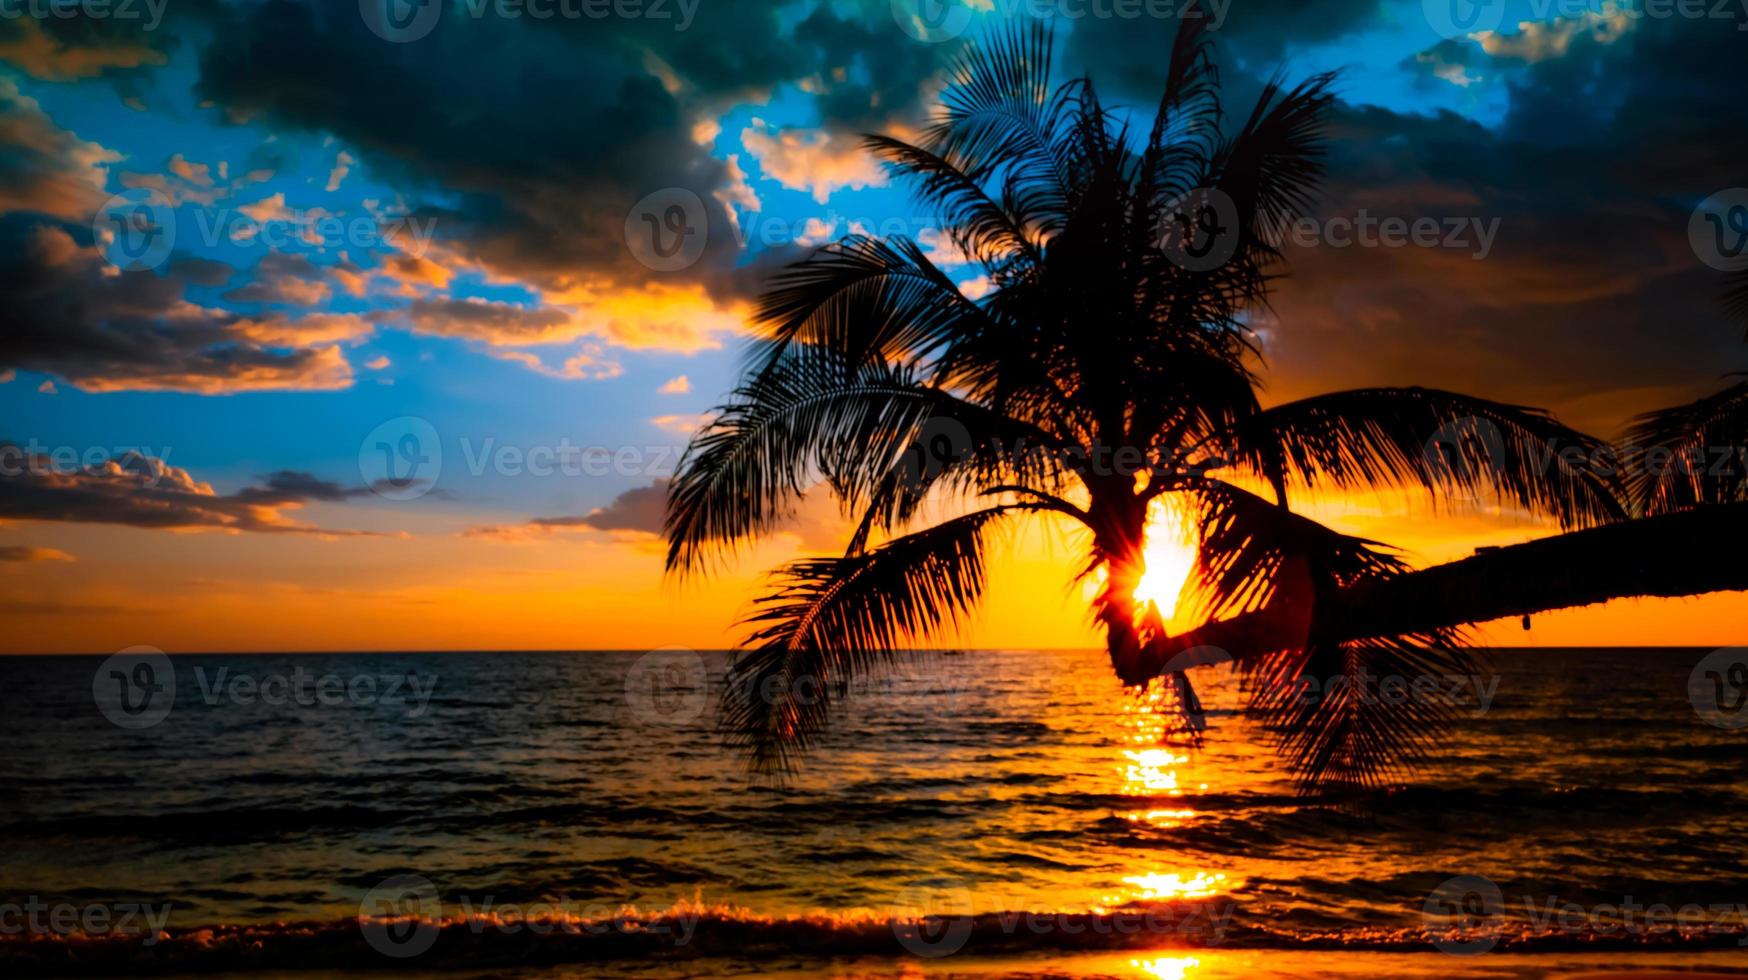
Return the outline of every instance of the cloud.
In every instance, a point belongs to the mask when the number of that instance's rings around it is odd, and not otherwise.
[[[461,299],[416,299],[406,310],[405,316],[414,331],[422,334],[470,339],[496,346],[519,346],[560,343],[577,339],[586,331],[565,310],[530,306],[473,298]]]
[[[664,383],[658,388],[658,392],[664,394],[683,394],[691,391],[691,385],[689,379],[685,374],[671,379]]]
[[[278,471],[232,494],[221,494],[186,471],[155,457],[129,452],[96,465],[73,469],[57,469],[48,457],[32,454],[9,442],[0,446],[6,465],[0,468],[0,521],[88,523],[168,530],[202,530],[331,536],[359,536],[372,532],[329,529],[297,522],[286,514],[312,501],[337,502],[369,493],[365,487],[348,488],[298,471]]]
[[[968,298],[974,300],[980,299],[989,293],[993,288],[993,284],[989,276],[985,274],[981,274],[972,278],[956,284],[960,292]]]
[[[836,190],[884,186],[887,182],[887,173],[877,160],[861,146],[860,138],[853,134],[816,130],[778,129],[757,122],[741,131],[741,142],[758,161],[764,174],[789,189],[809,191],[816,202],[824,204]]]
[[[337,155],[335,163],[331,169],[325,187],[326,191],[332,193],[338,189],[349,173],[351,164],[355,161],[346,151],[340,151]]]
[[[1629,44],[1580,31],[1560,52],[1520,66],[1509,85],[1506,115],[1494,130],[1454,115],[1410,116],[1375,108],[1345,107],[1336,118],[1321,216],[1431,218],[1440,222],[1497,221],[1496,242],[1484,258],[1474,258],[1472,231],[1466,247],[1288,247],[1290,276],[1277,287],[1273,319],[1261,320],[1277,398],[1369,384],[1425,384],[1555,408],[1566,421],[1607,437],[1633,412],[1693,396],[1715,383],[1720,366],[1741,363],[1741,331],[1720,310],[1720,277],[1700,264],[1686,235],[1690,210],[1711,192],[1742,184],[1740,161],[1748,156],[1748,108],[1733,92],[1729,65],[1743,35],[1718,22],[1644,19],[1635,23]]]
[[[326,272],[304,255],[270,251],[256,264],[247,283],[224,294],[223,298],[235,302],[255,302],[301,306],[315,306],[325,302],[332,296],[332,289],[325,280]]]
[[[1265,73],[1288,58],[1295,48],[1332,42],[1371,27],[1394,14],[1386,11],[1384,0],[1237,0],[1228,4],[1201,3],[1200,8],[1210,13],[1210,23],[1218,28],[1211,34],[1223,55],[1222,80],[1228,107],[1242,105],[1242,70]],[[1178,17],[1086,17],[1076,20],[1062,51],[1063,78],[1091,74],[1108,104],[1122,102],[1149,107],[1156,105],[1163,87],[1170,46],[1182,22]],[[1420,6],[1411,4],[1395,9],[1419,22]],[[1225,6],[1223,22],[1213,17]]]
[[[22,94],[14,81],[0,77],[0,144],[6,148],[0,155],[0,212],[30,212],[74,222],[90,223],[98,207],[109,197],[105,190],[109,165],[122,157],[96,143],[83,140],[56,125],[40,108],[36,101]]]
[[[673,95],[650,72],[639,48],[676,42],[624,21],[547,24],[524,20],[446,18],[418,44],[386,46],[356,18],[322,18],[301,4],[260,4],[226,20],[202,56],[199,90],[231,111],[276,125],[332,134],[347,144],[347,153],[386,178],[443,188],[442,204],[428,204],[420,215],[438,217],[450,246],[495,272],[541,288],[558,288],[584,275],[619,282],[640,282],[655,275],[635,262],[624,247],[622,226],[631,205],[653,190],[685,186],[713,205],[712,222],[726,220],[712,193],[727,182],[726,167],[691,139],[691,123]],[[696,33],[710,23],[722,32],[709,44],[678,46],[712,51],[707,63],[673,52],[661,61],[679,73],[731,71],[716,55],[733,49],[738,57],[775,52],[775,39],[755,36],[759,26],[774,25],[774,11],[748,2],[701,8]],[[776,82],[775,61],[735,77],[732,84]],[[356,85],[357,64],[377,65],[371,85]],[[724,262],[735,246],[727,239],[714,247]],[[464,74],[453,70],[463,60],[477,66]]]
[[[143,35],[106,29],[120,25],[114,21],[82,17],[60,20],[13,16],[0,21],[0,58],[38,79],[60,82],[101,76],[112,71],[164,65],[168,60],[164,52],[152,46]]]
[[[7,309],[8,328],[0,333],[0,367],[50,373],[86,391],[175,390],[212,394],[251,390],[320,390],[350,386],[353,373],[334,343],[372,329],[360,319],[319,316],[296,318],[281,314],[251,317],[190,302],[183,295],[191,283],[211,280],[214,263],[170,263],[164,272],[116,272],[91,240],[90,224],[63,225],[16,213],[0,217],[0,255],[11,259],[0,281],[0,308]]]
[[[57,549],[18,545],[2,545],[0,549],[0,563],[17,563],[51,561],[60,562],[72,562],[76,560],[73,555]]]
[[[723,339],[743,329],[743,314],[738,310],[719,310],[701,288],[652,284],[636,289],[601,290],[585,286],[545,296],[541,304],[523,304],[472,298],[419,298],[387,319],[405,323],[414,333],[474,341],[492,348],[517,348],[512,352],[493,350],[493,356],[526,364],[537,371],[546,359],[525,348],[596,341],[583,349],[592,361],[607,363],[600,346],[687,352],[719,348]]]
[[[537,517],[520,524],[474,526],[461,533],[465,537],[505,541],[515,541],[548,536],[558,531],[579,530],[630,532],[642,535],[659,535],[664,521],[668,480],[658,478],[651,486],[635,488],[620,494],[608,506],[596,508],[583,515]]]
[[[819,109],[820,132],[771,134],[766,163],[792,182],[810,162],[833,168],[811,183],[864,187],[885,180],[872,161],[851,151],[853,133],[889,119],[919,117],[926,84],[955,45],[918,45],[896,28],[883,4],[814,9],[799,23],[770,0],[721,0],[700,6],[689,31],[652,18],[588,21],[445,17],[417,44],[385,45],[355,17],[324,17],[298,3],[251,4],[226,11],[201,55],[198,93],[229,114],[281,129],[333,135],[353,161],[406,194],[416,217],[436,220],[446,267],[477,269],[491,281],[520,286],[546,306],[563,307],[571,326],[552,321],[542,329],[595,335],[608,345],[682,351],[717,347],[756,283],[759,270],[746,264],[732,209],[760,207],[737,155],[717,160],[712,147],[720,116],[736,105],[767,99],[779,86],[805,80]],[[640,263],[624,239],[632,206],[650,194],[673,189],[687,190],[703,203],[704,252],[684,270],[660,271]],[[423,329],[484,329],[501,346],[500,330],[529,330],[529,313],[515,323],[424,325]],[[408,280],[407,295],[444,301],[447,282]],[[369,85],[357,85],[358,64],[375,65]]]
[[[1514,32],[1482,31],[1470,36],[1448,39],[1404,61],[1403,69],[1466,87],[1489,81],[1506,72],[1568,55],[1575,43],[1610,45],[1630,34],[1637,22],[1634,16],[1623,10],[1611,9],[1604,11],[1583,11],[1573,17],[1558,17],[1545,21],[1528,21],[1518,24]]]
[[[493,354],[498,358],[520,364],[538,373],[564,380],[603,380],[621,376],[624,368],[616,361],[606,358],[598,345],[591,345],[571,355],[556,366],[548,363],[536,354],[524,351],[504,351]]]
[[[690,436],[701,428],[712,417],[706,414],[692,413],[694,414],[667,414],[651,418],[650,423],[663,431],[682,436]]]

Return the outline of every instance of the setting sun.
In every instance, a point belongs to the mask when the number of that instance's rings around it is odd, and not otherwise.
[[[1145,570],[1134,592],[1138,603],[1154,603],[1164,620],[1170,621],[1175,613],[1181,591],[1194,566],[1195,551],[1183,521],[1166,506],[1155,502],[1150,514],[1143,557]]]

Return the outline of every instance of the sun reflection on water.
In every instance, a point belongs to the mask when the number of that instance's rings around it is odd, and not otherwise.
[[[1130,965],[1139,970],[1141,976],[1163,980],[1184,980],[1191,975],[1191,971],[1200,966],[1200,961],[1194,957],[1161,957],[1145,960],[1132,958]]]
[[[1185,795],[1183,772],[1191,763],[1190,755],[1162,746],[1172,728],[1174,706],[1170,701],[1171,691],[1158,679],[1124,705],[1121,723],[1123,733],[1122,795],[1152,799],[1162,796],[1179,797]],[[1197,868],[1170,870],[1162,868],[1122,878],[1129,887],[1121,895],[1105,896],[1106,905],[1208,898],[1228,888],[1226,874]],[[1174,828],[1200,817],[1200,811],[1188,806],[1163,807],[1155,806],[1122,814],[1129,821],[1161,828]],[[1157,974],[1163,976],[1182,976],[1182,972]],[[1207,783],[1196,783],[1197,789],[1207,790]],[[1168,964],[1179,961],[1161,960],[1152,962]]]
[[[1156,900],[1209,897],[1217,893],[1226,881],[1226,875],[1222,873],[1209,874],[1199,870],[1191,879],[1186,881],[1180,873],[1155,873],[1124,877],[1124,881],[1137,886],[1142,900]]]

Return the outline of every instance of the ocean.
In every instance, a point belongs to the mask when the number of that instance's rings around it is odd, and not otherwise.
[[[785,785],[754,781],[716,733],[711,704],[728,655],[685,651],[295,654],[0,657],[0,840],[0,971],[10,976],[302,971],[495,976],[1547,976],[1596,970],[1748,969],[1748,714],[1730,650],[1491,650],[1474,676],[1430,679],[1416,696],[1450,697],[1458,720],[1397,788],[1337,806],[1302,799],[1225,666],[1194,672],[1208,715],[1200,745],[1169,738],[1157,695],[1124,694],[1099,651],[986,651],[920,655],[849,691],[833,727]]]

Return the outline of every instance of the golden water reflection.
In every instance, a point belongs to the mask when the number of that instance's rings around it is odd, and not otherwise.
[[[1188,806],[1159,806],[1159,797],[1183,797],[1187,773],[1192,760],[1188,754],[1165,746],[1168,735],[1176,728],[1175,689],[1156,679],[1146,690],[1132,697],[1124,706],[1120,722],[1122,729],[1122,795],[1146,799],[1152,805],[1122,814],[1129,821],[1162,828],[1177,828],[1201,816],[1200,811]],[[1122,878],[1127,887],[1120,895],[1104,896],[1106,906],[1212,897],[1229,888],[1226,874],[1209,869],[1179,866],[1158,868]],[[1174,960],[1149,961],[1174,969]],[[1209,784],[1197,781],[1196,789],[1205,791]],[[1155,974],[1161,976],[1183,976],[1183,972]]]
[[[1162,957],[1147,959],[1132,959],[1129,964],[1140,971],[1140,976],[1162,980],[1184,980],[1192,975],[1192,971],[1201,965],[1196,957]]]

